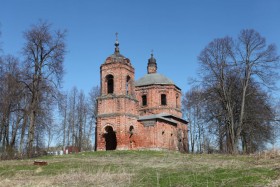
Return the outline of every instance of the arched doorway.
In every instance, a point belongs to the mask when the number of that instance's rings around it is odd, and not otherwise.
[[[114,132],[112,127],[110,126],[106,126],[105,129],[106,133],[104,135],[105,140],[106,144],[106,150],[115,150],[117,146],[117,142],[116,133]]]

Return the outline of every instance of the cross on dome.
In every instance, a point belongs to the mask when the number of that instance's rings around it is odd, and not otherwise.
[[[116,35],[115,48],[115,53],[119,53],[119,49],[118,45],[119,47],[118,36],[118,32],[116,32],[115,35]]]

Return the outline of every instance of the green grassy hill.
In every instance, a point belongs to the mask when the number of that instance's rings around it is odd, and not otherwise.
[[[0,161],[0,186],[99,186],[141,186],[146,187],[161,186],[228,186],[264,186],[268,185],[277,186],[277,178],[279,182],[280,170],[280,157],[270,158],[263,158],[252,156],[238,156],[211,154],[211,155],[202,154],[200,155],[184,154],[173,152],[147,151],[109,151],[105,152],[87,152],[70,155],[42,157],[36,160],[43,160],[48,162],[48,166],[33,166],[34,160]]]

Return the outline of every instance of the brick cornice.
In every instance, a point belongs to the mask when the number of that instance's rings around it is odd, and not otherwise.
[[[140,117],[137,115],[135,115],[127,113],[111,113],[107,114],[103,114],[97,115],[97,118],[106,118],[111,117],[126,116],[131,117],[136,119],[136,120]]]
[[[139,111],[148,110],[164,109],[171,110],[169,109],[176,110],[177,112],[181,112],[181,109],[170,107],[145,107],[141,106],[141,109],[140,107]]]
[[[102,95],[97,98],[97,100],[104,100],[113,99],[120,98],[124,98],[135,101],[135,102],[139,102],[138,101],[135,97],[133,97],[130,95],[118,95],[112,94],[108,94],[106,95]]]

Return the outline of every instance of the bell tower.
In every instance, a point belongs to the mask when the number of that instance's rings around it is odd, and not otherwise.
[[[115,49],[113,54],[108,57],[105,61],[100,67],[101,95],[97,98],[97,102],[98,106],[96,124],[96,150],[100,150],[129,149],[130,142],[129,137],[130,136],[129,132],[131,128],[136,124],[137,120],[137,112],[138,102],[136,99],[134,89],[134,69],[129,59],[120,54],[118,36],[117,32],[116,34]]]

